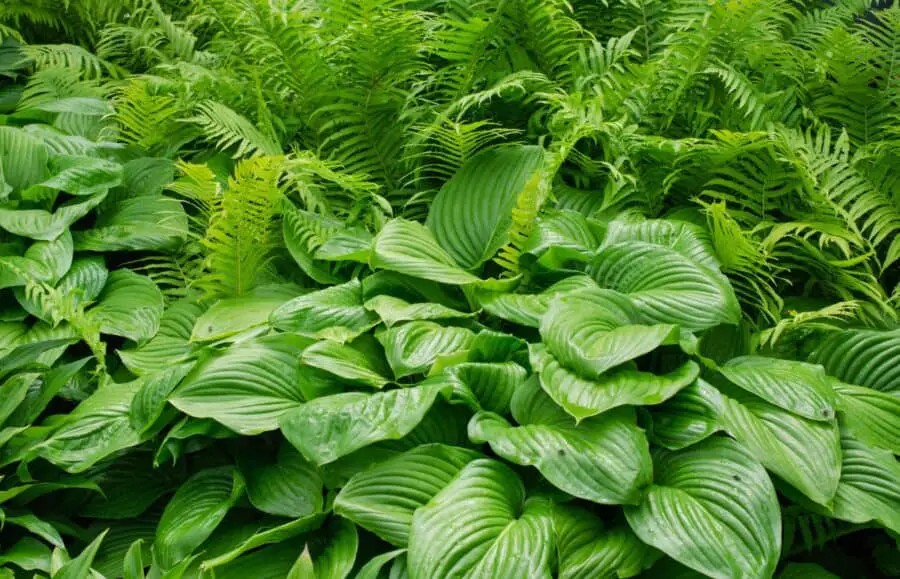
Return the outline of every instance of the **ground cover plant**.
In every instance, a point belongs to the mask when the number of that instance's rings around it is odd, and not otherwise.
[[[0,578],[375,578],[886,577],[900,575],[900,106],[900,4],[793,0],[417,0],[33,0],[0,7]]]

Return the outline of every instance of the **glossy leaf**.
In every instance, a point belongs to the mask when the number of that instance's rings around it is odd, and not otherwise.
[[[239,464],[246,481],[248,498],[255,508],[269,514],[286,517],[305,517],[320,512],[323,506],[322,480],[316,468],[304,459],[294,448],[287,444],[283,444],[274,463],[266,464],[249,456]]]
[[[837,393],[841,424],[858,440],[870,446],[884,448],[900,456],[900,396],[895,393],[887,393],[871,389],[838,383],[833,386]]]
[[[389,270],[414,277],[446,284],[461,285],[474,283],[480,281],[477,277],[469,273],[454,261],[453,257],[439,245],[428,229],[418,223],[401,219],[394,219],[387,224],[375,238],[370,264],[373,268]]]
[[[422,321],[408,323],[390,328],[376,335],[384,348],[386,357],[396,379],[415,374],[427,373],[438,358],[467,350],[474,338],[473,332],[465,328],[446,326],[441,326],[433,322]]]
[[[314,338],[328,339],[342,342],[351,340],[378,323],[378,316],[363,306],[362,289],[359,281],[355,280],[348,283],[303,295],[287,302],[274,310],[270,316],[270,322],[275,328]]]

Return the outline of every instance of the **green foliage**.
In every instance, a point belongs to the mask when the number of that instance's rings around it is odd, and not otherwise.
[[[124,578],[518,578],[886,576],[892,573],[900,524],[900,75],[900,3],[856,1],[556,0],[38,0],[0,5],[0,338],[0,577]]]

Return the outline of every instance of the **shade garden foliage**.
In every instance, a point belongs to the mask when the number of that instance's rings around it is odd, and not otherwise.
[[[0,4],[0,578],[226,578],[409,579],[887,577],[900,573],[900,37],[900,4],[849,0],[32,0]]]

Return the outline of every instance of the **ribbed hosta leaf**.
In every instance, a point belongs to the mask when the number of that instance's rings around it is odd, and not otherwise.
[[[778,475],[815,502],[830,507],[840,477],[841,463],[840,434],[836,423],[815,421],[792,414],[758,399],[736,400],[719,395],[720,421],[724,429],[732,435],[767,468]]]
[[[0,207],[0,227],[14,234],[34,239],[50,241],[58,237],[71,225],[76,221],[87,214],[104,200],[105,193],[82,199],[78,199],[62,205],[52,212],[41,209],[25,209],[6,207]]]
[[[582,263],[588,261],[588,256],[596,250],[599,244],[597,228],[593,227],[583,215],[577,212],[568,210],[551,210],[540,215],[531,234],[525,244],[523,251],[532,261],[536,255],[540,264],[550,269],[565,269],[566,261],[574,259]]]
[[[53,577],[60,579],[81,579],[91,575],[91,569],[94,559],[101,544],[107,533],[105,530],[99,534],[90,544],[81,551],[78,556],[65,563],[54,573]]]
[[[195,365],[191,362],[188,363],[161,365],[157,371],[151,374],[147,374],[136,380],[141,384],[131,401],[129,413],[132,426],[142,435],[151,431],[164,412],[168,403],[168,397]]]
[[[397,549],[372,557],[360,570],[355,579],[404,579],[408,576],[406,572],[406,555],[407,549]],[[288,579],[299,579],[292,577]]]
[[[305,460],[294,448],[287,444],[282,444],[275,463],[267,464],[252,456],[248,456],[239,464],[246,480],[249,500],[257,509],[270,514],[286,517],[304,517],[321,511],[323,505],[322,480],[315,467]]]
[[[233,548],[215,557],[204,560],[200,566],[201,571],[208,572],[227,564],[237,559],[242,555],[247,552],[265,545],[282,543],[309,531],[312,531],[320,527],[325,517],[321,512],[274,525],[266,525],[259,529],[249,537],[241,542]],[[284,519],[275,519],[279,521],[284,521]]]
[[[699,379],[680,391],[673,397],[660,405],[651,409],[652,425],[651,438],[653,442],[671,450],[679,450],[705,439],[720,429],[717,410],[708,398],[707,389],[713,390],[712,386]]]
[[[52,323],[55,311],[56,303],[61,300],[71,304],[73,309],[86,306],[96,300],[106,284],[108,277],[108,271],[101,257],[87,257],[75,259],[67,273],[56,284],[55,291],[51,296],[43,292],[36,293],[23,291],[23,288],[16,288],[15,293],[17,301],[30,314],[48,323]]]
[[[551,578],[550,562],[553,556],[553,535],[551,506],[545,498],[526,501],[522,483],[509,468],[495,460],[478,459],[465,466],[449,484],[414,514],[409,538],[408,571],[411,579],[436,579],[488,577],[494,579]]]
[[[4,180],[14,189],[23,189],[43,181],[48,173],[49,152],[47,146],[41,139],[29,134],[21,128],[10,126],[0,126],[0,162],[3,166]]]
[[[475,397],[476,408],[505,415],[509,410],[510,402],[514,393],[526,380],[527,372],[523,367],[514,362],[490,363],[475,363],[467,362],[453,365],[444,370],[444,375],[448,381],[454,385],[456,390],[464,393],[469,392]]]
[[[837,401],[830,380],[821,366],[799,362],[756,356],[743,356],[731,360],[719,368],[720,372],[733,383],[748,391],[781,408],[810,419],[830,422],[833,418]]]
[[[209,537],[244,491],[244,482],[239,472],[232,467],[218,467],[199,471],[184,483],[167,504],[157,529],[154,547],[157,560],[164,569],[171,568],[189,556]]]
[[[833,501],[833,516],[854,523],[865,523],[871,521],[876,521],[896,533],[900,533],[900,464],[890,451],[871,448],[855,440],[844,431],[841,441],[843,458],[840,481]]]
[[[52,176],[40,185],[78,196],[88,196],[105,192],[121,183],[122,177],[122,166],[118,163],[100,158],[77,155],[54,155],[49,160],[49,166]]]
[[[568,505],[556,505],[553,510],[554,526],[557,538],[557,548],[559,556],[559,579],[626,578],[636,576],[655,562],[661,555],[657,550],[645,544],[627,527],[604,528],[604,524],[598,517],[579,507]]]
[[[283,237],[285,246],[291,256],[306,275],[318,283],[323,284],[336,284],[342,281],[330,272],[325,263],[314,260],[313,253],[320,243],[316,238],[324,233],[329,234],[340,230],[343,226],[340,220],[310,212],[296,209],[290,203],[285,203],[283,213]]]
[[[327,339],[343,342],[350,340],[378,324],[378,316],[363,306],[362,289],[359,280],[354,280],[347,283],[304,295],[287,302],[273,311],[269,319],[273,326],[284,331],[294,332],[309,337]]]
[[[189,233],[188,218],[180,201],[169,197],[158,195],[121,199],[112,207],[102,212],[95,225],[91,229],[75,232],[75,246],[80,251],[96,251],[100,252],[123,251],[156,250],[160,251],[174,249],[186,239]]]
[[[136,451],[125,455],[121,459],[105,465],[90,476],[98,485],[103,494],[95,493],[79,511],[79,516],[103,519],[126,520],[141,516],[160,497],[173,491],[183,479],[183,470],[168,468],[152,468],[152,453]]]
[[[203,309],[192,296],[171,303],[162,316],[158,333],[149,341],[136,349],[118,350],[117,353],[129,371],[139,376],[153,373],[160,367],[184,362],[192,357],[195,348],[189,341],[192,330]]]
[[[51,281],[53,277],[53,273],[50,268],[43,264],[23,256],[4,256],[0,258],[0,289],[11,287],[23,286],[27,284],[38,282],[47,282]]]
[[[429,230],[418,223],[401,219],[394,219],[384,226],[375,239],[370,264],[374,268],[390,270],[414,277],[452,285],[460,285],[478,282],[478,278],[460,267],[448,253],[436,241]]]
[[[864,330],[848,330],[832,333],[819,345],[810,357],[809,362],[823,365],[827,373],[847,383],[859,385],[886,392],[900,391],[900,364],[895,363],[900,357],[900,330],[886,331]]]
[[[307,459],[318,465],[324,465],[363,447],[382,440],[396,440],[410,433],[420,422],[441,394],[449,395],[451,389],[441,384],[425,384],[415,387],[371,394],[352,392],[323,397],[304,404],[282,417],[280,423],[283,434]]]
[[[540,165],[543,158],[543,149],[538,146],[517,146],[488,149],[468,160],[442,188],[434,199],[426,224],[433,233],[436,240],[459,265],[466,269],[475,269],[492,257],[508,240],[508,233],[512,223],[512,211],[522,190]]]
[[[326,371],[349,382],[379,388],[383,387],[390,381],[388,377],[390,370],[377,352],[368,353],[349,345],[326,341],[321,341],[310,346],[303,351],[300,359],[303,364]]]
[[[896,392],[888,393],[867,388],[838,383],[833,386],[838,395],[839,413],[842,426],[852,433],[856,439],[870,446],[889,450],[900,456],[900,396]]]
[[[640,496],[640,489],[651,482],[652,472],[648,443],[641,430],[637,427],[634,411],[630,409],[618,409],[584,421],[576,426],[573,419],[546,424],[527,424],[517,427],[512,426],[499,415],[483,412],[476,415],[469,424],[469,435],[473,442],[490,444],[492,450],[505,459],[517,464],[536,467],[547,480],[555,486],[576,497],[604,504],[636,503]]]
[[[549,294],[512,294],[497,292],[486,292],[478,294],[478,302],[485,311],[495,317],[524,326],[538,328],[554,296]]]
[[[630,214],[628,219],[615,219],[608,224],[603,245],[610,245],[632,241],[644,242],[672,249],[692,261],[710,270],[718,271],[720,266],[709,233],[701,227],[692,223],[671,219],[635,219]]]
[[[35,261],[45,266],[50,272],[52,277],[47,282],[54,285],[68,272],[72,265],[74,248],[71,233],[66,229],[55,239],[47,241],[38,241],[30,245],[24,253],[24,257]]]
[[[625,405],[641,406],[661,404],[692,383],[699,375],[699,366],[690,360],[668,374],[657,375],[627,367],[620,367],[592,380],[584,379],[564,367],[545,349],[538,345],[532,347],[531,354],[532,367],[539,373],[542,388],[551,398],[571,415],[579,420],[600,414],[610,409]]]
[[[450,482],[466,464],[479,457],[478,453],[465,449],[437,444],[419,446],[352,477],[339,493],[334,502],[334,511],[395,545],[405,547],[408,541],[410,527],[415,510],[425,504]]]
[[[717,436],[677,452],[660,454],[654,465],[654,483],[647,491],[640,505],[625,508],[626,517],[631,527],[641,540],[659,549],[678,561],[711,577],[732,579],[743,578],[770,578],[774,572],[781,551],[781,527],[780,508],[774,488],[764,468],[739,443]]]
[[[361,263],[368,263],[371,252],[373,235],[363,228],[355,227],[338,231],[328,237],[322,245],[317,248],[313,256],[315,260],[332,261],[353,261]]]
[[[40,541],[31,537],[23,537],[3,552],[0,556],[0,566],[14,565],[26,571],[42,571],[49,574],[50,566],[51,551],[49,547]]]
[[[297,406],[303,401],[298,384],[299,353],[309,343],[308,339],[289,334],[280,334],[234,344],[225,351],[202,362],[189,374],[170,398],[172,404],[186,414],[200,418],[212,418],[238,433],[251,435],[278,428],[278,417]]]
[[[156,284],[149,278],[125,269],[119,269],[111,273],[96,305],[89,310],[90,321],[97,325],[102,333],[125,337],[136,342],[142,342],[148,340],[156,334],[164,308],[163,296]]]
[[[198,342],[224,339],[247,330],[267,324],[270,314],[277,308],[300,293],[299,289],[291,285],[274,285],[255,288],[243,296],[218,300],[197,318],[190,336],[191,341]]]
[[[636,323],[636,315],[628,299],[612,292],[595,291],[558,296],[543,317],[540,328],[542,340],[559,363],[586,378],[597,378],[610,369],[649,352],[666,343],[671,343],[677,339],[678,328],[669,324],[641,325]]]
[[[410,303],[402,299],[387,295],[379,295],[365,302],[365,308],[376,312],[385,324],[389,327],[404,321],[429,320],[463,319],[472,317],[476,314],[462,312],[437,303]]]
[[[678,324],[690,331],[701,330],[723,323],[738,323],[740,315],[738,302],[728,281],[719,271],[708,268],[673,249],[636,241],[631,241],[604,246],[591,261],[588,272],[601,287],[627,294],[644,318],[655,323]]]
[[[40,456],[69,472],[75,473],[84,471],[99,461],[129,447],[134,446],[141,442],[140,434],[130,425],[129,408],[135,394],[141,386],[140,380],[123,384],[109,384],[100,389],[80,404],[66,416],[63,422],[50,438],[40,446]]]
[[[418,321],[392,327],[376,335],[384,348],[386,357],[396,377],[400,378],[414,374],[427,373],[439,356],[443,356],[467,350],[474,338],[474,333],[466,328],[442,326],[434,322]]]
[[[3,426],[8,418],[25,399],[32,385],[41,376],[37,373],[21,373],[12,376],[0,385],[0,426]]]

